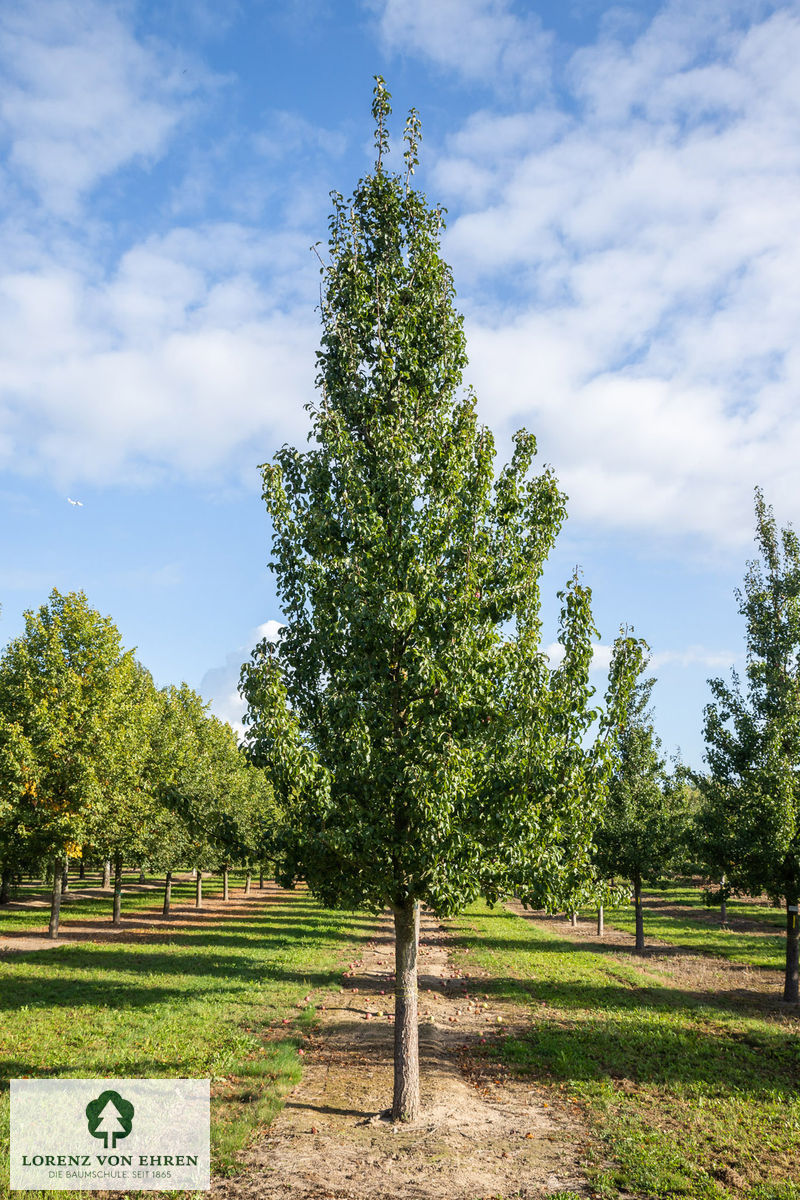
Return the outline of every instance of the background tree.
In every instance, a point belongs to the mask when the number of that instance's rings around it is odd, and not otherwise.
[[[709,843],[723,854],[731,892],[758,894],[765,890],[775,903],[786,903],[786,952],[784,1000],[795,1003],[800,1001],[798,959],[798,898],[800,894],[800,542],[791,526],[780,531],[760,489],[755,490],[756,540],[760,557],[748,563],[743,590],[736,593],[747,628],[746,688],[734,671],[730,687],[719,678],[709,681],[714,699],[705,710],[705,735],[709,776],[703,783],[705,798],[705,824]]]
[[[500,808],[491,777],[489,729],[506,674],[526,669],[531,656],[503,652],[504,626],[518,615],[525,631],[536,628],[540,572],[563,519],[564,499],[550,470],[533,475],[534,438],[518,433],[511,463],[494,479],[494,445],[489,431],[478,425],[473,395],[459,391],[467,351],[449,269],[438,254],[443,214],[409,185],[417,161],[419,122],[413,109],[407,121],[403,175],[387,172],[389,95],[378,76],[373,101],[377,156],[375,170],[359,182],[350,203],[334,193],[328,264],[323,267],[322,348],[318,355],[320,402],[310,407],[313,443],[305,454],[286,446],[264,470],[265,498],[273,524],[273,565],[287,627],[278,642],[263,642],[243,669],[251,755],[274,773],[285,812],[282,883],[304,878],[325,904],[393,912],[396,942],[395,1074],[393,1117],[413,1120],[419,1108],[416,968],[420,902],[444,916],[481,894],[498,895],[504,883],[519,882],[529,861],[544,875],[535,805],[559,809],[560,797],[520,788]],[[558,721],[572,721],[568,665]],[[504,861],[513,844],[513,871]]]
[[[122,657],[120,636],[111,619],[90,608],[83,592],[63,595],[54,589],[45,606],[25,612],[25,632],[9,644],[0,662],[0,712],[19,727],[32,747],[38,773],[38,807],[39,835],[52,859],[54,878],[50,933],[54,938],[58,932],[62,874],[69,848],[89,842],[102,791],[99,776],[108,757],[110,746],[110,714],[113,688],[111,669]]]
[[[31,743],[24,735],[20,726],[8,721],[0,713],[0,903],[7,903],[10,897],[10,884],[13,873],[19,873],[35,865],[47,848],[42,842],[42,832],[37,805],[39,773]]]
[[[156,690],[149,672],[128,651],[108,670],[109,700],[106,714],[107,728],[102,759],[96,762],[100,796],[93,813],[92,830],[92,846],[102,860],[111,860],[114,870],[112,923],[119,926],[121,920],[122,870],[125,862],[143,863],[157,856],[171,821],[152,785],[150,770],[152,761],[151,742],[159,712]]]
[[[625,880],[632,885],[635,914],[635,949],[642,952],[645,948],[642,897],[642,884],[669,874],[682,857],[686,834],[687,813],[685,792],[680,782],[669,778],[659,751],[661,743],[654,730],[648,705],[655,679],[640,677],[628,700],[618,741],[618,757],[611,779],[604,811],[595,836],[595,859],[599,872],[609,880]]]

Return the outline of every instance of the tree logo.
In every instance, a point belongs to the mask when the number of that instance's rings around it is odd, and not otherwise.
[[[134,1105],[121,1097],[116,1091],[106,1090],[87,1105],[85,1112],[88,1122],[89,1133],[94,1137],[103,1139],[105,1149],[115,1149],[117,1140],[127,1137],[131,1131],[134,1112]]]

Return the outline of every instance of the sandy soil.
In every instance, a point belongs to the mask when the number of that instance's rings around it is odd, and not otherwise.
[[[423,916],[420,951],[420,1047],[423,1115],[416,1125],[392,1126],[384,1114],[392,1093],[393,929],[387,916],[361,958],[348,966],[339,995],[310,994],[310,1002],[320,1005],[321,1025],[305,1046],[304,1077],[267,1133],[246,1155],[243,1174],[215,1183],[213,1200],[340,1200],[477,1200],[484,1197],[539,1197],[570,1188],[584,1193],[580,1163],[587,1147],[587,1133],[563,1111],[555,1111],[534,1087],[506,1075],[502,1067],[473,1058],[474,1048],[524,1024],[525,1012],[490,1003],[481,990],[481,975],[461,975],[449,959],[446,932],[433,917]]]

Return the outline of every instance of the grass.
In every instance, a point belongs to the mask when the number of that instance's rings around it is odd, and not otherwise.
[[[729,928],[723,929],[719,923],[719,909],[705,907],[702,889],[683,882],[647,889],[644,901],[644,920],[645,940],[654,938],[700,952],[759,967],[783,969],[785,960],[785,912],[780,909],[748,900],[731,900],[728,905]],[[631,933],[635,931],[633,906],[605,909],[606,924]],[[760,928],[756,930],[738,925],[741,920],[757,922]],[[594,910],[585,910],[579,915],[588,920],[594,920]],[[663,911],[676,905],[686,910],[679,914]]]
[[[70,888],[63,896],[60,916],[62,923],[77,919],[112,920],[113,892],[101,889],[101,876],[93,871],[83,882],[76,875],[70,876]],[[49,921],[51,888],[36,882],[27,881],[21,886],[12,890],[12,902],[41,901],[47,906],[32,909],[0,908],[0,935],[24,929],[46,930]],[[139,885],[139,870],[123,872],[122,916],[132,915],[141,910],[163,903],[163,880],[148,874],[146,885]],[[195,882],[189,879],[180,879],[173,882],[172,901],[174,906],[194,906]],[[223,890],[221,874],[203,879],[203,900],[221,899]],[[229,879],[231,901],[243,893],[245,873],[231,871]],[[251,885],[252,891],[258,891],[258,876]]]
[[[157,932],[140,941],[72,944],[37,952],[0,955],[0,1196],[8,1195],[8,1079],[24,1077],[210,1077],[212,1081],[212,1172],[231,1173],[237,1156],[254,1130],[267,1124],[301,1074],[300,1045],[315,1017],[314,1005],[302,1003],[310,991],[338,986],[342,959],[372,936],[373,918],[324,910],[305,894],[286,894],[246,915],[196,928]],[[75,912],[93,914],[94,899],[75,903]],[[56,1192],[54,1200],[81,1193]],[[153,894],[140,902],[153,904]]]
[[[713,1200],[800,1200],[800,1019],[776,1003],[772,1011],[730,995],[692,991],[666,964],[573,942],[506,911],[476,906],[454,923],[463,962],[480,965],[494,980],[482,986],[499,997],[529,1007],[530,1025],[523,1035],[504,1038],[485,1052],[525,1078],[552,1090],[566,1108],[583,1115],[595,1133],[596,1147],[590,1174],[596,1194],[606,1200],[626,1194],[656,1200],[674,1197]]]

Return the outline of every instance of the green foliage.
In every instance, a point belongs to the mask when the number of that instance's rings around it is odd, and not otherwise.
[[[0,712],[0,870],[7,872],[14,868],[19,869],[32,859],[38,858],[42,850],[37,809],[37,794],[40,774],[31,743],[25,736],[20,725],[9,721]]]
[[[113,622],[90,608],[82,591],[64,596],[54,589],[46,606],[25,612],[25,632],[9,644],[0,663],[0,709],[6,721],[16,725],[28,742],[37,766],[36,792],[29,805],[38,843],[50,853],[64,855],[70,845],[81,845],[90,839],[98,818],[106,779],[114,756],[113,728],[114,672],[124,660],[119,634]]]
[[[654,730],[649,702],[655,679],[640,677],[630,696],[618,740],[618,758],[610,782],[608,798],[596,836],[596,863],[601,874],[607,878],[622,878],[639,888],[644,880],[656,880],[669,874],[679,863],[683,855],[688,824],[688,796],[680,772],[670,779],[659,751],[661,743]]]
[[[742,592],[737,592],[739,610],[747,624],[747,660],[745,685],[734,672],[730,687],[719,678],[709,681],[714,699],[704,711],[709,776],[701,781],[705,801],[701,818],[706,860],[717,875],[726,873],[732,890],[759,894],[763,889],[773,898],[785,897],[796,904],[800,889],[800,571],[800,542],[791,527],[778,531],[772,512],[756,489],[756,535],[760,558],[749,563]]]
[[[626,689],[635,644],[623,638],[612,671],[611,711],[598,746],[586,752],[583,742],[595,716],[587,674],[594,634],[587,589],[573,579],[563,595],[564,662],[552,672],[539,646],[539,578],[564,517],[564,498],[550,469],[534,473],[535,439],[524,430],[515,435],[512,461],[495,476],[493,436],[477,420],[474,395],[460,388],[467,350],[450,270],[438,253],[444,214],[409,185],[418,157],[419,124],[415,112],[408,118],[403,176],[385,171],[389,93],[378,77],[374,98],[377,162],[348,201],[334,192],[327,265],[322,267],[322,338],[317,360],[319,401],[310,405],[312,447],[304,452],[285,445],[263,470],[265,499],[274,529],[272,566],[286,623],[279,639],[261,644],[243,669],[250,754],[273,772],[286,813],[283,882],[304,877],[327,904],[379,908],[422,900],[439,913],[451,913],[482,892],[492,896],[515,886],[553,903],[586,881],[588,835],[601,796],[617,702]]]

